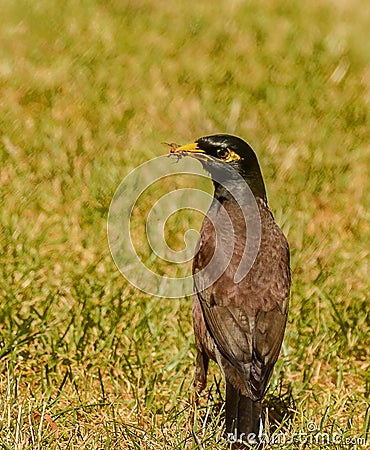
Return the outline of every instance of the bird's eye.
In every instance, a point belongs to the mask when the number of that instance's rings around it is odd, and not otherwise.
[[[217,156],[222,159],[226,159],[228,157],[230,153],[228,149],[224,149],[222,148],[217,150]]]

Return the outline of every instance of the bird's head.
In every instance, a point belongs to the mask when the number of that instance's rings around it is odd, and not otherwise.
[[[212,176],[216,173],[223,173],[223,177],[232,179],[235,171],[247,182],[255,197],[259,197],[265,200],[266,196],[265,188],[259,164],[256,155],[252,149],[245,141],[238,137],[225,134],[217,134],[199,138],[193,143],[171,149],[171,153],[193,157],[201,161],[204,167]]]

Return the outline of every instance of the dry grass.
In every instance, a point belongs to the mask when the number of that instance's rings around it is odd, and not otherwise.
[[[368,209],[370,40],[366,39],[370,23],[366,1],[344,2],[225,1],[219,2],[110,1],[56,2],[45,0],[34,2],[3,0],[0,39],[1,276],[0,345],[0,446],[4,449],[164,449],[227,448],[220,440],[222,413],[220,373],[212,366],[209,390],[203,400],[193,429],[190,422],[194,348],[190,317],[191,299],[170,300],[151,298],[130,287],[116,270],[106,240],[106,221],[110,200],[121,179],[142,162],[167,151],[161,141],[185,143],[210,132],[230,132],[246,138],[257,151],[266,180],[271,207],[287,233],[292,249],[293,286],[290,315],[282,356],[275,370],[266,404],[277,415],[287,413],[280,430],[296,439],[283,448],[323,448],[316,442],[305,442],[297,433],[307,433],[307,422],[313,422],[321,432],[338,433],[349,443],[332,443],[326,448],[360,448],[369,431],[369,362],[368,251],[369,238]],[[189,223],[199,228],[199,215],[187,216],[179,221],[172,233],[176,245]]]

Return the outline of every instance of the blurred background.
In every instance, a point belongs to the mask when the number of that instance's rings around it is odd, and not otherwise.
[[[119,273],[112,260],[105,234],[109,202],[122,179],[139,164],[169,151],[161,142],[187,143],[203,135],[222,132],[238,135],[248,141],[259,156],[272,211],[287,235],[291,246],[293,282],[290,314],[285,341],[266,401],[270,413],[267,431],[281,430],[288,436],[308,432],[306,423],[314,423],[317,431],[339,434],[353,444],[364,443],[369,427],[369,250],[369,158],[370,10],[366,0],[287,2],[282,0],[198,2],[132,1],[28,1],[1,0],[0,43],[0,242],[0,442],[3,448],[203,449],[228,447],[221,440],[223,387],[218,369],[212,366],[207,391],[191,424],[191,396],[195,353],[191,320],[191,298],[171,300],[153,298],[131,287]],[[188,211],[169,221],[168,241],[177,249],[188,227],[199,229],[202,217]],[[191,177],[164,183],[162,191],[179,186],[195,186]],[[144,209],[150,207],[150,195],[142,200]],[[165,271],[176,273],[176,266],[166,266]],[[284,448],[297,448],[297,442]],[[158,262],[158,273],[165,268]]]

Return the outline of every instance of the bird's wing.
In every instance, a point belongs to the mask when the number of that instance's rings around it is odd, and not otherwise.
[[[232,261],[230,265],[223,275],[209,287],[203,286],[204,278],[200,277],[195,278],[196,288],[208,330],[213,338],[219,351],[232,367],[236,368],[244,381],[249,395],[253,398],[262,398],[273,367],[277,359],[283,338],[286,320],[290,282],[289,261],[289,250],[284,235],[273,221],[271,230],[263,236],[259,253],[251,270],[243,281],[234,285],[233,278],[236,268]],[[193,270],[196,272],[203,269],[214,244],[212,240],[212,231],[206,223],[200,235],[207,236],[194,260]]]
[[[212,294],[210,288],[197,294],[201,304],[208,330],[213,338],[220,353],[232,366],[236,368],[245,381],[247,389],[253,398],[261,398],[265,391],[270,375],[279,353],[284,333],[287,314],[277,307],[269,311],[260,310],[254,315],[249,315],[244,308],[230,305],[226,306],[219,305]]]

